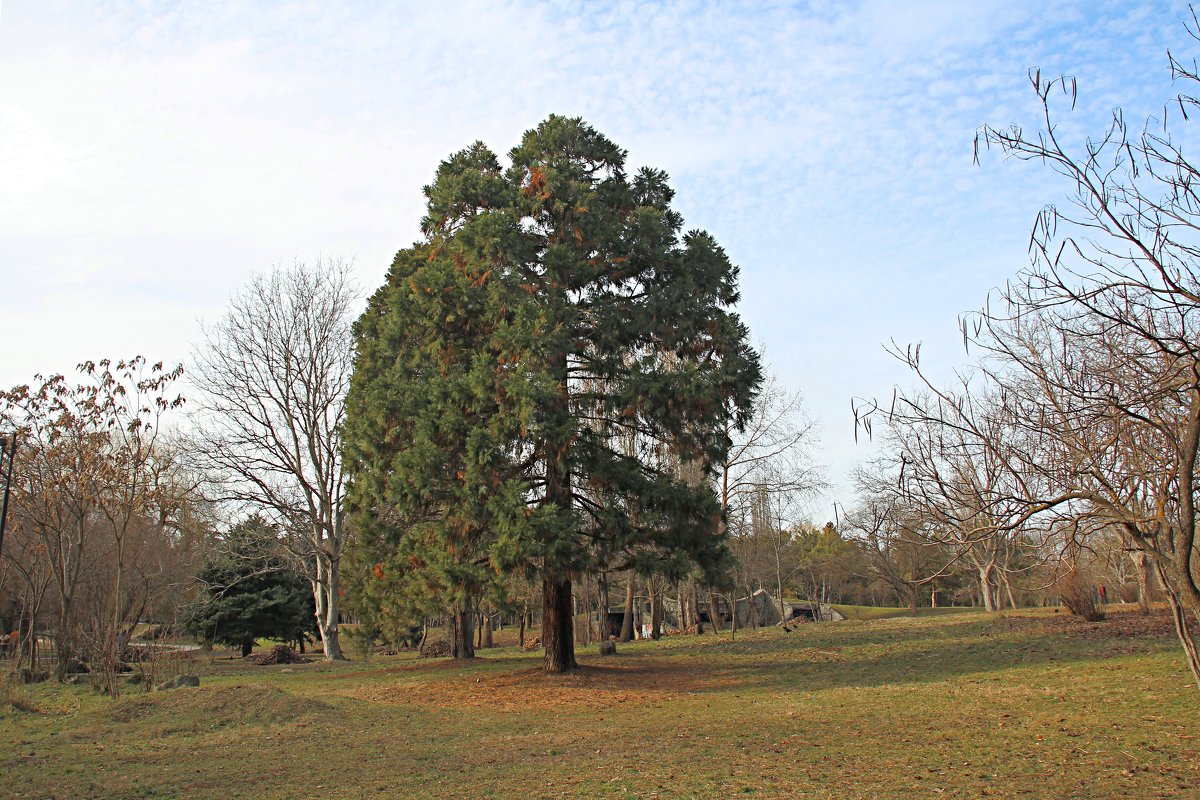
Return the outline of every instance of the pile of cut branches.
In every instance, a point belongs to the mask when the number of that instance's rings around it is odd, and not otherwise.
[[[428,641],[421,646],[419,653],[419,658],[429,658],[450,656],[452,651],[450,642],[443,639]]]
[[[311,659],[300,655],[288,645],[279,644],[264,653],[248,657],[252,663],[260,666],[267,665],[287,664],[310,663]]]

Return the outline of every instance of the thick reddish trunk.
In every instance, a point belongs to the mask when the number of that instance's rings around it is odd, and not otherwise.
[[[542,643],[544,650],[544,671],[548,673],[561,673],[577,669],[577,664],[574,652],[572,606],[572,586],[570,578],[548,574],[543,577],[543,604]]]
[[[567,354],[564,350],[552,356],[549,365],[551,373],[557,378],[558,394],[545,410],[549,421],[549,437],[544,443],[545,471],[545,506],[557,513],[571,515],[573,503],[569,459],[572,438],[570,421],[571,416],[570,377]],[[574,652],[572,585],[570,574],[559,556],[558,561],[548,557],[543,564],[543,613],[541,638],[544,651],[543,670],[548,673],[563,673],[577,668]],[[553,312],[556,323],[564,322],[565,307],[556,305]],[[570,534],[559,530],[558,535]]]
[[[469,605],[456,609],[451,619],[452,636],[451,640],[452,654],[453,659],[471,659],[475,657],[475,651],[473,638],[474,630],[474,615]]]

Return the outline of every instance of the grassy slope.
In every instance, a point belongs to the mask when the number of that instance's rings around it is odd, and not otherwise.
[[[977,609],[959,607],[919,608],[915,614],[908,608],[845,605],[837,604],[831,606],[849,620],[870,620],[900,617],[923,616],[935,616],[939,615],[976,612]]]
[[[616,658],[600,659],[587,647],[579,674],[551,679],[537,672],[538,655],[504,649],[468,665],[393,657],[349,664],[251,668],[229,662],[197,662],[204,676],[202,688],[132,696],[113,702],[80,687],[39,686],[29,690],[41,713],[0,710],[0,793],[20,797],[360,797],[364,796],[677,798],[780,797],[842,798],[935,797],[1191,797],[1200,778],[1196,712],[1199,701],[1164,619],[1148,627],[1133,616],[1089,626],[1046,614],[993,616],[973,613],[806,626],[792,634],[769,630],[624,645]]]

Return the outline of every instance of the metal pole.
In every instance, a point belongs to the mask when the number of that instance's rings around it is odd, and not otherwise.
[[[6,441],[4,437],[0,437],[0,454],[3,454],[3,449],[7,444],[8,454],[8,460],[5,478],[5,484],[2,507],[0,505],[0,553],[2,548],[9,502],[13,465],[15,457],[16,441],[15,434]]]

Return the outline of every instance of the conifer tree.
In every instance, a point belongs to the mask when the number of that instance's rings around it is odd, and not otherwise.
[[[505,169],[487,147],[478,143],[442,162],[430,187],[422,241],[400,252],[357,326],[357,363],[347,408],[346,453],[358,530],[357,569],[386,570],[385,561],[458,611],[498,576],[517,571],[541,574],[545,670],[553,673],[574,668],[572,578],[618,557],[679,578],[695,566],[714,574],[729,555],[718,533],[720,508],[709,481],[683,481],[679,464],[695,465],[708,474],[728,448],[727,430],[742,426],[760,381],[760,365],[735,312],[737,271],[711,236],[698,230],[683,234],[665,173],[649,168],[626,175],[624,151],[580,120],[552,116],[524,136]]]
[[[208,558],[197,576],[202,588],[201,596],[184,610],[181,621],[185,630],[200,640],[240,647],[242,656],[249,656],[257,638],[293,639],[315,631],[314,597],[304,578],[291,570],[278,552],[278,532],[261,516],[253,516],[233,527],[224,537],[221,546]]]

